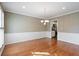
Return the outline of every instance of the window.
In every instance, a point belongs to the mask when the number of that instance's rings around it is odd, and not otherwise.
[[[3,46],[4,42],[4,13],[0,7],[0,48]]]
[[[4,14],[1,8],[0,10],[0,28],[4,28]]]

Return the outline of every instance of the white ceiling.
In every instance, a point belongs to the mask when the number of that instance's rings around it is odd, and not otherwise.
[[[74,11],[75,11],[79,10],[79,2],[3,2],[1,3],[5,11],[11,12],[24,15],[35,17],[40,18],[51,18],[62,15],[73,12]],[[46,9],[45,16],[44,13],[44,7]],[[27,8],[22,8],[24,6]],[[66,9],[61,9],[64,7]]]

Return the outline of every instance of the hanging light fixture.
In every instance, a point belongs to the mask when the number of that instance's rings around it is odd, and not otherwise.
[[[45,22],[43,21],[45,20],[41,20],[41,23]]]
[[[46,8],[44,8],[44,19],[41,20],[41,24],[42,22],[45,26],[48,22],[49,24],[49,20],[47,20],[45,14],[46,16]]]
[[[46,20],[44,21],[48,23],[49,21],[50,20]]]

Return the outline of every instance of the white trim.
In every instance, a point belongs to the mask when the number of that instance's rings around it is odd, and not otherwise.
[[[62,32],[58,32],[58,40],[62,40],[63,41],[68,42],[79,45],[79,33],[68,33]]]
[[[4,49],[5,45],[3,45],[0,49],[0,57]]]
[[[79,10],[74,10],[76,11],[72,11],[67,13],[60,14],[56,16],[55,16],[48,18],[52,20],[54,18],[66,15],[74,13],[79,12]]]
[[[18,33],[5,33],[5,44],[12,44],[13,43],[25,41],[37,39],[47,37],[51,38],[50,37],[50,32],[48,31],[45,31],[41,32],[30,32]]]
[[[71,11],[66,13],[60,14],[46,19],[53,20],[51,19],[55,18],[66,15],[74,13],[79,12],[79,10],[73,10],[75,11]],[[10,11],[6,10],[6,12],[9,12],[17,14],[27,16],[31,16],[29,15],[21,14],[17,12]],[[32,16],[30,17],[34,17],[40,19],[42,19],[40,17]],[[58,19],[57,18],[57,20],[58,20]]]

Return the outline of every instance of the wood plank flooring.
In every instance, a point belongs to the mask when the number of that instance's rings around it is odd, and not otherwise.
[[[65,42],[58,40],[46,38],[41,38],[43,39],[40,39],[28,41],[18,43],[6,45],[2,54],[2,56],[40,56],[38,55],[43,56],[79,56],[79,45],[77,45]]]

